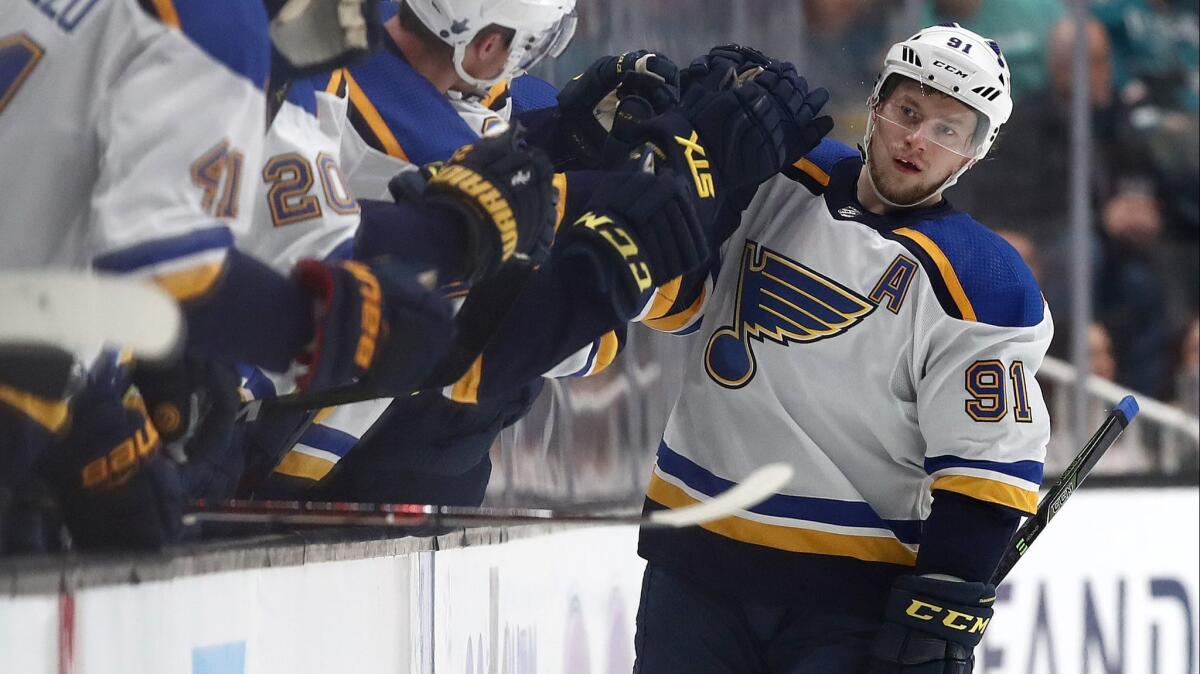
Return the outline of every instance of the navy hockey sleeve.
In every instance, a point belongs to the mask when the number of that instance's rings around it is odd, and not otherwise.
[[[457,402],[470,403],[502,395],[542,375],[591,343],[593,352],[588,367],[593,370],[611,361],[619,350],[624,332],[624,324],[614,313],[610,301],[599,301],[581,285],[590,282],[590,275],[569,264],[565,264],[552,252],[544,264],[532,274],[490,342],[465,375],[452,385],[450,397]]]
[[[434,206],[404,201],[396,203],[384,201],[360,200],[361,220],[355,239],[354,258],[363,259],[384,255],[392,255],[405,262],[415,270],[436,270],[443,284],[462,279],[466,274],[467,231],[465,225],[454,211]]]
[[[1021,513],[1010,508],[972,498],[955,492],[935,490],[930,515],[924,522],[916,570],[917,574],[947,574],[971,582],[988,582],[1004,552],[1021,519]]]

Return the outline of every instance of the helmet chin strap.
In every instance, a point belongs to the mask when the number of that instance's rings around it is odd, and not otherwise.
[[[889,207],[897,209],[913,208],[939,196],[942,192],[957,182],[958,178],[975,163],[975,159],[966,162],[960,169],[953,173],[939,186],[926,195],[911,203],[903,204],[892,201],[885,196],[875,183],[870,166],[869,146],[873,135],[875,114],[873,110],[868,116],[866,132],[861,150],[869,184],[879,200]]]

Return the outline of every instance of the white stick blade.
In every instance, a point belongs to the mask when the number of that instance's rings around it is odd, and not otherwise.
[[[140,358],[159,359],[171,356],[182,338],[183,320],[178,305],[166,292],[147,281],[126,277],[78,272],[50,271],[0,272],[0,342],[19,342],[52,345],[76,353],[83,362],[91,361],[102,347],[128,349]]]
[[[794,468],[784,463],[771,463],[757,470],[733,487],[709,500],[695,505],[675,509],[653,512],[648,517],[649,522],[676,527],[691,526],[730,516],[760,503],[774,494],[791,480]]]

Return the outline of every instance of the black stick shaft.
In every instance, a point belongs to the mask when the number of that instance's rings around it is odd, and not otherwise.
[[[992,585],[999,585],[1074,492],[1082,483],[1102,456],[1111,446],[1138,413],[1137,403],[1132,396],[1126,396],[1109,413],[1097,431],[1064,471],[1042,500],[1034,516],[1030,517],[1017,531],[991,579]]]

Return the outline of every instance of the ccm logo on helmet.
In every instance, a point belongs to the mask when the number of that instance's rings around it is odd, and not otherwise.
[[[956,75],[963,79],[967,79],[971,74],[941,60],[934,60],[933,65],[941,68],[952,74]]]

